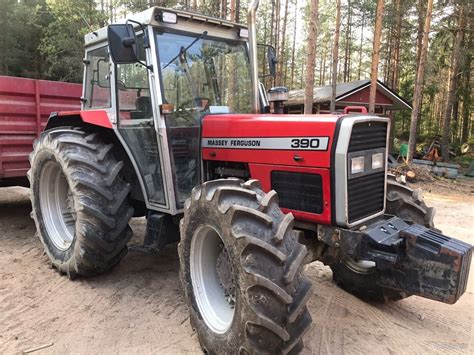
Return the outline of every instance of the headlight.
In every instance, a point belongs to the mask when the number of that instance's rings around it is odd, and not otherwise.
[[[351,159],[351,174],[356,174],[364,171],[364,156],[359,156],[361,157],[355,157]]]
[[[384,154],[382,153],[377,153],[372,155],[372,168],[373,170],[383,168],[384,164]]]

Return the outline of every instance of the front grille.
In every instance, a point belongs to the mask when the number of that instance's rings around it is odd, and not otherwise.
[[[348,180],[347,190],[348,194],[348,221],[351,223],[381,212],[384,207],[385,191],[385,171],[354,178]],[[357,152],[366,152],[370,150],[386,147],[386,143],[388,128],[387,122],[382,122],[373,121],[369,122],[363,122],[354,124],[352,131],[348,149],[348,153]]]
[[[271,174],[271,186],[278,194],[280,206],[288,209],[312,213],[319,214],[323,213],[323,204],[322,179],[321,175],[315,174],[299,173],[283,171],[273,171]]]
[[[353,179],[348,180],[348,215],[349,223],[353,222],[377,213],[383,210],[385,195],[385,172],[380,172],[374,174],[368,175]]]
[[[349,145],[348,152],[354,152],[373,149],[386,147],[387,129],[387,122],[379,122],[373,121],[371,122],[356,123],[353,127],[350,141]]]

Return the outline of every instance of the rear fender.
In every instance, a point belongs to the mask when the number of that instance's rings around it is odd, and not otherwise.
[[[109,119],[106,111],[102,110],[89,110],[87,111],[71,111],[53,112],[50,116],[46,125],[45,130],[57,127],[64,126],[68,126],[72,125],[75,126],[80,125],[83,123],[105,128],[112,129],[113,127]]]
[[[125,165],[123,172],[125,180],[131,184],[131,199],[130,203],[133,205],[136,212],[136,216],[142,216],[146,214],[146,210],[145,193],[142,186],[138,182],[138,174],[140,174],[135,164],[133,164],[134,158],[119,138],[108,118],[106,111],[100,110],[94,110],[90,111],[75,111],[52,113],[45,128],[47,130],[59,127],[81,127],[90,132],[96,132],[100,134],[102,140],[106,143],[114,145],[114,152],[117,158],[123,161]]]

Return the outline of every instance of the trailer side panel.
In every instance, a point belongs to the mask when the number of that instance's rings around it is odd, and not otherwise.
[[[82,85],[68,83],[0,76],[0,186],[20,184],[25,181],[26,174],[29,168],[28,156],[32,150],[32,143],[43,130],[51,112],[74,110],[80,109],[80,98],[82,91]]]

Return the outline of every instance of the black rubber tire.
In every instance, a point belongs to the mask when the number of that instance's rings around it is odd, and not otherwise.
[[[411,295],[405,293],[382,287],[377,284],[377,280],[379,277],[379,273],[375,268],[366,272],[361,272],[355,269],[349,259],[346,259],[336,264],[330,265],[333,273],[333,279],[338,286],[347,292],[365,301],[376,302],[391,302],[400,300]]]
[[[34,143],[34,149],[30,156],[31,169],[27,172],[30,182],[32,209],[31,215],[35,222],[38,235],[50,260],[51,266],[72,279],[78,276],[90,276],[102,273],[118,264],[127,253],[127,243],[133,235],[128,223],[133,214],[133,208],[128,204],[129,184],[122,179],[121,173],[124,163],[114,157],[112,144],[104,144],[97,133],[90,134],[80,129],[65,127],[44,132]],[[43,213],[39,195],[41,172],[46,163],[51,161],[59,164],[68,184],[74,200],[74,208],[76,213],[75,230],[72,242],[67,250],[61,250],[54,245],[43,220]]]
[[[283,214],[279,207],[275,190],[265,194],[256,180],[242,181],[238,179],[221,179],[207,182],[193,189],[192,197],[186,201],[184,216],[180,223],[181,233],[181,241],[178,248],[180,260],[180,275],[190,313],[190,323],[197,333],[204,352],[212,354],[227,354],[244,353],[255,354],[297,353],[303,348],[302,337],[310,327],[312,321],[306,305],[311,293],[311,284],[303,273],[303,260],[307,252],[306,247],[298,242],[293,229],[293,215]],[[190,268],[191,243],[195,232],[201,225],[210,225],[218,231],[229,254],[237,282],[235,313],[229,329],[223,334],[214,333],[204,321],[195,298]]]
[[[398,183],[389,179],[387,182],[386,213],[392,215],[397,216],[410,224],[420,224],[428,228],[434,228],[434,223],[433,221],[435,213],[435,209],[432,207],[428,207],[423,200],[420,190],[414,190],[404,185]]]
[[[409,294],[382,287],[377,284],[377,280],[379,277],[379,272],[375,269],[362,272],[356,268],[350,259],[345,259],[338,263],[330,266],[333,272],[333,279],[337,285],[346,291],[364,300],[370,301],[381,302],[396,301],[410,296]],[[421,224],[429,228],[433,228],[434,208],[427,207],[422,199],[420,190],[413,190],[406,186],[399,184],[395,181],[388,179],[387,184],[386,209],[386,213],[397,216],[410,224],[416,223]]]

